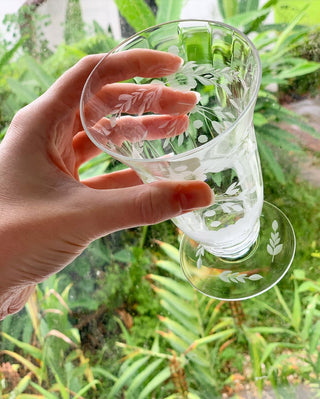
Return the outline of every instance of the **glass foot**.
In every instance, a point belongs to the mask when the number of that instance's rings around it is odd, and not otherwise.
[[[198,290],[205,295],[222,300],[231,301],[248,299],[263,293],[278,283],[288,270],[294,258],[296,243],[294,231],[290,222],[283,212],[273,205],[265,201],[263,207],[260,219],[260,231],[257,241],[244,256],[238,259],[228,259],[212,255],[201,245],[184,235],[180,247],[180,261],[183,272],[190,283]]]

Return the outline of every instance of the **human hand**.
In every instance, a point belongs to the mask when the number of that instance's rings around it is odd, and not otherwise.
[[[144,185],[134,171],[126,170],[79,181],[78,168],[85,162],[98,154],[99,150],[90,142],[82,128],[79,116],[79,105],[82,88],[90,72],[103,55],[92,55],[84,58],[66,73],[41,97],[18,112],[14,118],[0,147],[0,246],[1,250],[0,311],[0,319],[21,309],[35,285],[68,265],[95,239],[121,229],[161,222],[196,208],[207,206],[213,201],[210,188],[203,182],[192,181],[178,182],[163,181]],[[113,59],[105,73],[105,78],[109,83],[119,81],[119,72],[122,77],[138,76],[162,76],[175,72],[180,65],[180,58],[174,55],[147,50],[136,50],[112,55]],[[175,96],[183,96],[186,109],[180,111],[181,122],[178,134],[182,132],[187,122],[185,113],[193,107],[197,100],[193,93],[167,93],[163,106],[176,102]],[[130,68],[119,69],[123,57]]]

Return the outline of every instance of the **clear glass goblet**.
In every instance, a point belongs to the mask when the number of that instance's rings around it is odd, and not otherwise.
[[[133,168],[145,183],[162,180],[204,180],[215,193],[215,202],[212,206],[176,217],[173,221],[184,233],[180,247],[181,266],[189,282],[203,294],[223,300],[241,300],[261,294],[272,287],[285,275],[293,260],[295,249],[295,235],[289,220],[279,209],[263,200],[263,182],[253,122],[253,114],[261,79],[261,66],[259,56],[251,41],[241,32],[230,26],[212,21],[194,20],[180,20],[152,27],[129,38],[105,56],[92,72],[83,90],[80,107],[82,122],[87,134],[98,147],[123,163]],[[135,76],[119,83],[120,93],[109,107],[106,103],[114,86],[102,79],[103,71],[110,61],[110,55],[134,49],[146,49],[173,53],[181,57],[183,62],[176,72],[163,77],[156,76],[148,77]],[[166,118],[165,111],[160,115],[152,109],[152,104],[159,102],[167,88],[178,91],[195,91],[199,102],[187,113],[188,122],[182,132],[178,130],[179,118]],[[156,130],[146,122],[150,116],[160,117]],[[123,137],[119,139],[119,132],[124,132]]]

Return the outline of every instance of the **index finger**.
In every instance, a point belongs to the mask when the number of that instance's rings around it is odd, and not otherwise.
[[[155,78],[169,75],[177,71],[181,64],[181,58],[173,54],[154,50],[144,49],[133,49],[122,52],[111,54],[90,55],[85,57],[60,77],[47,92],[46,95],[54,101],[60,101],[64,104],[72,108],[78,107],[81,93],[87,79],[94,68],[99,63],[98,67],[93,73],[93,77],[87,85],[87,93],[94,93],[105,84],[126,80],[137,76],[146,78],[151,77]]]

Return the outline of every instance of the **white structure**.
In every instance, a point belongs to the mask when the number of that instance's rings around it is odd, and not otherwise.
[[[121,33],[119,15],[118,10],[113,0],[80,0],[82,15],[84,22],[91,25],[94,20],[104,29],[111,28],[113,35],[117,40],[121,39]],[[64,25],[68,0],[47,0],[44,4],[37,8],[37,12],[43,15],[50,15],[51,23],[42,29],[49,42],[50,47],[54,48],[63,41]],[[185,5],[180,18],[216,19],[220,19],[218,8],[218,0],[185,0]],[[2,23],[5,14],[10,13],[15,13],[24,2],[26,0],[0,0],[0,22]]]

